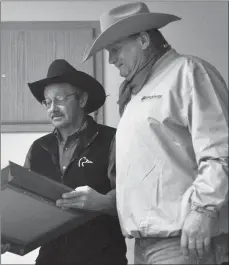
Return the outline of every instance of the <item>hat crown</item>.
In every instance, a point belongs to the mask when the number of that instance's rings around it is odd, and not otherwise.
[[[88,114],[97,110],[104,104],[106,98],[105,91],[102,85],[93,77],[85,72],[80,71],[76,69],[64,59],[55,59],[50,65],[47,73],[47,77],[43,79],[36,81],[32,83],[27,83],[32,93],[35,97],[41,104],[44,99],[44,91],[47,86],[52,84],[67,83],[81,90],[86,92],[88,95],[88,99],[84,108],[85,113]]]
[[[134,15],[150,13],[150,12],[146,4],[142,2],[137,2],[133,3],[130,3],[122,5],[112,9],[107,12],[103,13],[100,18],[100,22],[101,32],[105,31],[106,29],[115,23],[121,20]]]
[[[52,62],[48,70],[47,77],[48,78],[59,76],[66,75],[64,74],[70,73],[77,70],[70,65],[66,60],[62,59],[57,59]]]

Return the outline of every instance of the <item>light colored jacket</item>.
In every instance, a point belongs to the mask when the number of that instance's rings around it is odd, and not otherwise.
[[[214,231],[214,235],[228,232],[228,92],[226,84],[217,70],[210,64],[196,57],[179,55],[173,48],[163,56],[154,66],[151,78],[139,93],[133,97],[127,106],[118,126],[116,137],[116,166],[117,174],[116,179],[117,207],[123,234],[128,237],[146,237],[153,236],[166,237],[180,234],[185,219],[190,211],[191,202],[203,207],[211,205],[219,210],[219,227]]]

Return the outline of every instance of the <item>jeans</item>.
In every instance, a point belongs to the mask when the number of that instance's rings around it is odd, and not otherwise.
[[[199,259],[195,257],[190,257],[186,258],[182,253],[180,245],[180,237],[158,238],[135,238],[134,260],[134,264],[193,264],[197,265],[202,264],[222,264],[224,257],[228,250],[228,235],[223,235],[213,238],[212,239],[211,246],[211,250],[204,255],[202,259]]]

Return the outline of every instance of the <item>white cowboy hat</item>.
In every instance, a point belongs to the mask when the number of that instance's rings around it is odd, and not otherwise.
[[[171,14],[157,13],[151,13],[148,8],[146,4],[142,2],[137,2],[135,3],[130,3],[119,6],[106,12],[101,15],[100,20],[101,33],[93,42],[85,52],[83,57],[83,61],[85,61],[90,57],[101,50],[114,43],[131,35],[154,28],[158,29],[163,27],[169,23],[175,21],[182,19]]]

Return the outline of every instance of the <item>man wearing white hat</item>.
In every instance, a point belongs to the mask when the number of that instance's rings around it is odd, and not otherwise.
[[[228,216],[228,102],[227,87],[219,72],[209,63],[196,57],[180,55],[169,45],[159,30],[169,23],[181,19],[173,15],[158,13],[151,13],[144,3],[139,2],[119,6],[103,14],[100,19],[102,33],[95,40],[84,55],[84,61],[103,49],[107,49],[109,53],[109,62],[118,68],[121,76],[126,78],[120,87],[119,107],[121,116],[116,135],[116,187],[117,207],[122,231],[125,237],[135,238],[135,263],[140,264],[221,264],[227,250]]]

